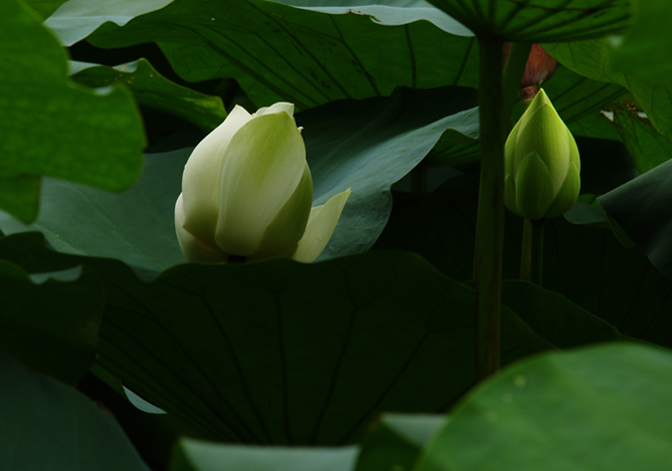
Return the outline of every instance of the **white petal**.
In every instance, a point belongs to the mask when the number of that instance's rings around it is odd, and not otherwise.
[[[223,263],[227,261],[228,256],[224,253],[220,251],[212,249],[201,243],[192,235],[183,228],[184,220],[183,195],[181,193],[176,203],[175,210],[175,224],[178,241],[181,249],[187,260],[191,262],[210,263]]]
[[[311,211],[311,206],[313,199],[313,190],[312,179],[309,167],[306,161],[302,179],[293,194],[267,229],[260,245],[256,252],[247,258],[247,262],[282,256],[289,257],[295,252],[298,242],[302,237],[305,231]]]
[[[184,207],[186,219],[184,224],[188,231],[209,246],[216,246],[214,239],[218,212],[219,175],[226,149],[235,133],[251,119],[251,115],[242,107],[236,106],[227,117],[225,121],[203,139],[193,151],[185,167],[182,182],[182,189],[184,197]]]
[[[244,256],[252,255],[260,245],[266,230],[294,192],[303,176],[306,163],[305,156],[305,146],[293,118],[284,111],[255,117],[241,128],[233,137],[227,149],[220,175],[219,210],[215,240],[221,250],[231,255]]]
[[[277,113],[283,111],[292,116],[294,111],[294,104],[286,102],[279,102],[269,107],[263,107],[257,110],[254,116],[261,116],[265,114],[270,114]]]
[[[351,190],[349,189],[344,192],[335,195],[331,198],[323,205],[312,208],[306,230],[302,238],[299,242],[296,251],[292,257],[295,260],[300,262],[309,263],[316,259],[324,249],[332,236],[346,202],[351,194]]]

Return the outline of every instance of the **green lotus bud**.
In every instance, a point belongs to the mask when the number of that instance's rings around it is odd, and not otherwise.
[[[541,89],[511,132],[505,144],[505,205],[515,214],[532,220],[562,215],[572,207],[578,198],[580,189],[580,162],[578,149],[572,134],[557,113],[543,89]]]
[[[181,249],[189,261],[208,263],[224,263],[232,256],[241,257],[249,261],[285,256],[304,262],[311,262],[323,251],[332,235],[350,193],[349,189],[334,196],[323,205],[311,208],[313,194],[312,177],[307,163],[304,141],[293,117],[294,105],[289,103],[277,103],[252,115],[237,105],[221,125],[204,138],[193,151],[185,167],[182,183],[182,193],[176,202],[175,213],[176,232]]]

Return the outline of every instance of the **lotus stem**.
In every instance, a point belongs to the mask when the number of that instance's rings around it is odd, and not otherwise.
[[[524,220],[520,272],[520,279],[524,281],[530,281],[540,286],[542,282],[543,264],[543,240],[544,228],[546,219],[531,220],[527,218]]]
[[[479,37],[480,62],[479,75],[479,98],[481,145],[481,168],[474,262],[474,277],[476,292],[476,374],[479,381],[497,372],[500,366],[500,323],[501,279],[505,213],[504,196],[504,144],[509,125],[510,116],[505,118],[502,113],[503,96],[502,83],[502,55],[503,41],[485,37]]]
[[[504,69],[503,76],[503,111],[502,109],[503,116],[509,119],[506,123],[510,123],[509,130],[513,124],[510,119],[514,105],[518,97],[521,84],[521,78],[524,72],[533,43],[525,42],[516,43],[512,43]]]

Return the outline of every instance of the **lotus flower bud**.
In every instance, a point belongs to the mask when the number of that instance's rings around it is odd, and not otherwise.
[[[313,194],[312,177],[307,163],[304,141],[293,117],[294,105],[289,103],[277,103],[252,115],[237,105],[223,123],[202,140],[192,153],[185,167],[182,183],[182,193],[176,202],[175,213],[176,232],[181,249],[188,261],[208,263],[225,263],[233,256],[238,260],[255,261],[284,255],[303,262],[311,262],[323,251],[332,235],[350,193],[350,189],[334,196],[323,205],[311,208]]]
[[[533,220],[561,215],[570,209],[578,199],[580,188],[580,164],[578,148],[572,134],[557,113],[543,89],[541,89],[511,132],[505,144],[505,205],[515,214]]]

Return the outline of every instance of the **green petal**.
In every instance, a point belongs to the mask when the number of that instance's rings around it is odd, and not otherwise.
[[[505,178],[505,204],[508,209],[517,216],[521,216],[518,210],[517,205],[516,195],[515,188],[514,179],[513,175],[508,174]]]
[[[521,128],[525,121],[526,114],[524,113],[515,125],[509,134],[505,144],[505,174],[509,174],[513,173],[513,169],[518,163],[516,160],[516,142],[518,138]]]
[[[344,207],[351,193],[350,188],[344,192],[335,195],[331,198],[323,205],[312,208],[305,232],[298,244],[296,252],[292,256],[293,259],[300,262],[309,263],[316,259],[324,249],[329,241],[335,229]]]
[[[549,102],[538,107],[525,127],[521,131],[516,146],[516,153],[518,158],[526,156],[532,152],[537,152],[545,164],[551,177],[554,193],[558,192],[564,181],[570,161],[570,142],[567,138],[567,128]]]
[[[571,163],[564,183],[552,205],[551,205],[547,211],[546,217],[555,217],[563,214],[570,209],[577,201],[580,191],[580,178],[579,171],[573,163]]]
[[[569,138],[570,157],[570,161],[576,168],[580,174],[581,166],[580,157],[578,147],[574,138],[570,130],[567,128],[568,140]]]
[[[181,193],[176,203],[175,210],[175,224],[178,241],[182,251],[189,262],[210,263],[222,263],[226,262],[228,257],[225,253],[212,249],[201,243],[192,235],[183,228],[184,220],[183,195]]]
[[[280,256],[290,256],[295,252],[298,242],[304,234],[311,210],[313,195],[312,177],[307,162],[302,179],[294,193],[267,229],[259,249],[246,260],[255,261]]]
[[[268,228],[293,194],[303,177],[306,163],[304,142],[293,118],[285,112],[281,112],[255,117],[247,123],[235,134],[227,148],[220,173],[219,202],[219,215],[217,223],[215,240],[220,249],[228,254],[248,257],[258,250]]]
[[[547,168],[544,162],[535,151],[523,159],[518,167],[515,178],[516,205],[520,214],[524,217],[533,220],[539,219],[545,216],[547,210],[554,200],[554,193],[552,187],[551,177]]]
[[[184,225],[187,230],[200,240],[212,247],[216,246],[214,237],[217,223],[219,198],[219,175],[226,149],[235,133],[252,118],[243,107],[236,106],[227,117],[224,122],[204,138],[193,151],[185,167],[182,182],[182,189],[184,197],[184,207],[186,219]]]

